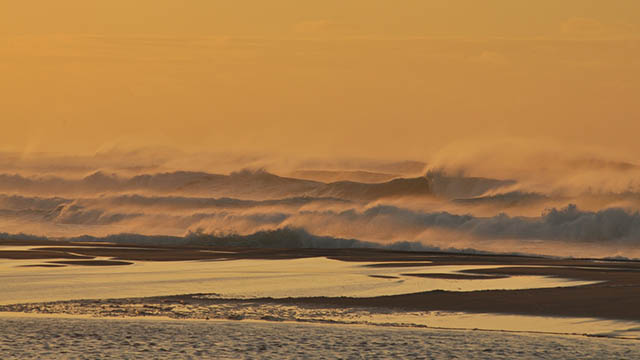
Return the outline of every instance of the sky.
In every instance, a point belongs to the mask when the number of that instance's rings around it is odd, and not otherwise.
[[[49,152],[72,154],[90,154],[112,148],[166,147],[189,151],[218,151],[272,153],[282,155],[425,159],[451,144],[490,143],[504,139],[539,144],[556,144],[558,152],[583,147],[613,152],[629,160],[638,160],[640,123],[640,2],[636,0],[548,0],[526,1],[500,0],[405,0],[398,2],[377,0],[273,1],[170,0],[104,1],[68,0],[0,0],[0,150],[26,153]]]

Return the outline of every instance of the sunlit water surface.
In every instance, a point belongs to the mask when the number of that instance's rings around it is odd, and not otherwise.
[[[42,264],[49,260],[0,260],[0,280],[4,286],[0,296],[0,304],[64,300],[137,297],[199,293],[211,293],[224,298],[336,296],[363,297],[404,294],[435,290],[466,291],[505,289],[545,288],[588,284],[592,282],[537,276],[524,276],[489,279],[457,280],[424,278],[403,275],[410,273],[450,273],[467,269],[492,268],[500,266],[431,266],[407,267],[366,267],[370,263],[337,261],[320,257],[286,260],[181,261],[177,262],[136,262],[132,265],[118,266],[105,266],[25,267],[24,265]],[[108,258],[95,258],[102,261]]]

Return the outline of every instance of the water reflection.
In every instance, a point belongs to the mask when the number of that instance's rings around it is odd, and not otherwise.
[[[547,288],[552,287],[585,285],[593,282],[538,276],[523,276],[488,279],[461,280],[424,278],[405,275],[419,273],[453,273],[463,270],[499,267],[503,265],[479,266],[430,266],[427,261],[424,266],[398,267],[368,267],[369,263],[346,262],[319,257],[301,259],[210,261],[139,262],[126,266],[70,266],[55,268],[23,267],[27,265],[43,264],[51,260],[0,260],[0,280],[3,284],[3,290],[0,294],[0,304],[80,299],[138,297],[195,293],[212,293],[224,298],[335,296],[366,297],[403,294],[435,290],[466,291],[501,289]],[[96,257],[96,261],[110,258]]]

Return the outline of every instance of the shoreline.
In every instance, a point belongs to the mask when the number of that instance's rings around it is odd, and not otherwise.
[[[151,322],[171,322],[204,323],[213,324],[217,323],[230,324],[234,323],[257,324],[303,325],[319,327],[345,327],[365,329],[382,329],[394,331],[408,330],[413,331],[443,331],[466,332],[471,331],[476,332],[533,335],[541,335],[607,339],[616,340],[640,341],[640,337],[604,335],[591,333],[533,330],[518,330],[469,327],[452,327],[409,324],[363,323],[315,320],[277,320],[255,319],[235,319],[213,318],[209,319],[191,318],[176,318],[165,316],[97,316],[85,314],[45,313],[33,313],[0,311],[0,320],[7,319],[74,319],[85,320],[134,322],[138,321]],[[596,321],[605,319],[580,319],[588,321]],[[451,314],[464,316],[469,314]],[[492,316],[496,314],[479,314]]]
[[[473,314],[495,314],[550,317],[593,318],[622,321],[640,321],[640,309],[636,306],[640,301],[640,261],[568,259],[514,255],[480,255],[428,252],[408,252],[371,249],[276,249],[192,247],[168,247],[164,246],[90,243],[12,241],[8,242],[0,240],[0,258],[10,265],[13,260],[41,261],[50,266],[55,259],[82,259],[78,261],[54,261],[58,265],[69,267],[90,267],[98,273],[104,268],[126,268],[135,263],[187,262],[194,264],[211,261],[231,263],[235,260],[280,260],[322,257],[353,264],[370,268],[403,268],[401,275],[417,278],[457,281],[481,281],[485,279],[515,278],[526,276],[557,278],[593,282],[579,286],[501,290],[450,291],[438,290],[390,295],[362,297],[333,296],[329,293],[318,296],[234,298],[222,298],[211,293],[160,296],[128,297],[117,299],[60,301],[35,303],[39,306],[52,306],[56,304],[86,304],[102,301],[118,304],[123,301],[140,304],[159,304],[173,302],[202,307],[230,304],[241,304],[336,309],[374,309],[399,313],[416,312],[457,312]],[[457,274],[423,273],[410,270],[415,266],[426,268],[441,265],[479,266],[475,269],[460,270]],[[25,309],[34,304],[23,303],[0,306],[0,311],[8,309]],[[398,277],[369,275],[380,281],[398,281]],[[41,271],[55,271],[58,267]]]

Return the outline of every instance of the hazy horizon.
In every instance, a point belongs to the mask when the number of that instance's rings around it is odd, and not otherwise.
[[[382,1],[326,1],[302,5],[292,0],[232,3],[199,0],[179,5],[171,1],[87,3],[79,0],[63,0],[52,3],[8,2],[0,5],[0,105],[3,117],[2,150],[22,153],[47,152],[90,154],[114,148],[168,147],[190,152],[268,153],[283,156],[381,158],[424,160],[454,143],[488,145],[508,139],[558,144],[558,151],[606,151],[636,162],[640,146],[635,137],[640,130],[640,107],[634,95],[640,93],[640,4],[632,0],[605,2],[593,0],[540,1],[516,4],[509,0],[475,1],[408,1],[397,7]],[[474,149],[468,146],[459,148],[463,153]]]

